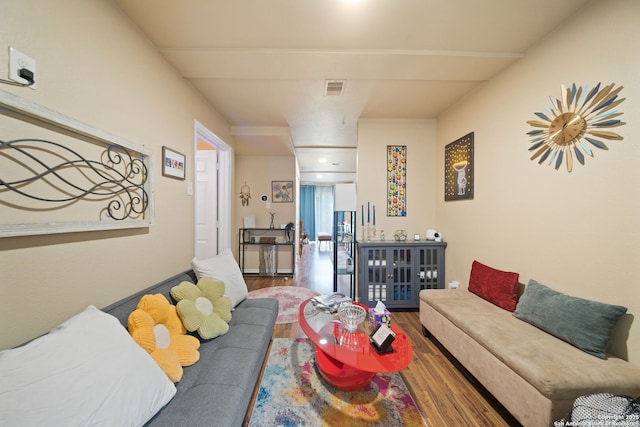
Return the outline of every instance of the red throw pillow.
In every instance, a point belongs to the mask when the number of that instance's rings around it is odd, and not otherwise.
[[[515,311],[518,297],[518,286],[519,274],[514,272],[506,272],[492,268],[474,260],[471,271],[468,290],[476,294],[486,300],[502,308],[511,312]]]

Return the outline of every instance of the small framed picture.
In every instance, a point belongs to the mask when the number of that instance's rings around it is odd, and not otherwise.
[[[293,181],[272,181],[272,203],[288,203],[293,202]]]
[[[371,334],[369,338],[372,345],[377,352],[382,354],[392,352],[393,348],[390,346],[395,339],[395,333],[385,324],[381,322],[374,330]]]
[[[244,228],[254,228],[256,227],[255,216],[253,215],[246,215],[248,216],[244,216]]]
[[[421,235],[417,233],[415,234],[414,235],[414,240],[416,241],[420,241],[421,237]]]
[[[162,171],[163,176],[165,176],[176,179],[185,180],[185,171],[186,167],[185,160],[185,156],[178,152],[167,147],[163,146],[162,151],[163,167]]]

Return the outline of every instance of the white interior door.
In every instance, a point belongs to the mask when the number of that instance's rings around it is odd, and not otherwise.
[[[218,191],[217,168],[217,152],[214,148],[210,150],[197,150],[196,155],[196,177],[195,194],[197,202],[195,205],[195,255],[197,259],[205,259],[210,258],[218,254]]]

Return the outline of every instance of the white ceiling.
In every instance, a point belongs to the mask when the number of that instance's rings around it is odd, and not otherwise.
[[[114,0],[148,37],[162,55],[231,123],[237,155],[298,156],[302,182],[355,182],[358,120],[362,118],[433,118],[477,87],[523,56],[528,48],[585,4],[589,0],[188,0]],[[342,96],[324,96],[325,80],[344,79],[346,83]]]

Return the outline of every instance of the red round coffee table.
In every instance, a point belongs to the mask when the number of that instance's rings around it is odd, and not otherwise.
[[[396,372],[408,367],[412,357],[412,351],[410,343],[404,332],[392,322],[392,329],[397,336],[392,344],[393,351],[385,354],[378,354],[370,344],[369,337],[372,327],[368,319],[359,326],[357,330],[352,332],[345,330],[336,315],[317,310],[309,299],[302,303],[299,309],[299,322],[302,329],[315,346],[316,363],[323,378],[331,385],[342,390],[356,390],[367,386],[376,373]],[[359,304],[366,309],[366,306]]]

